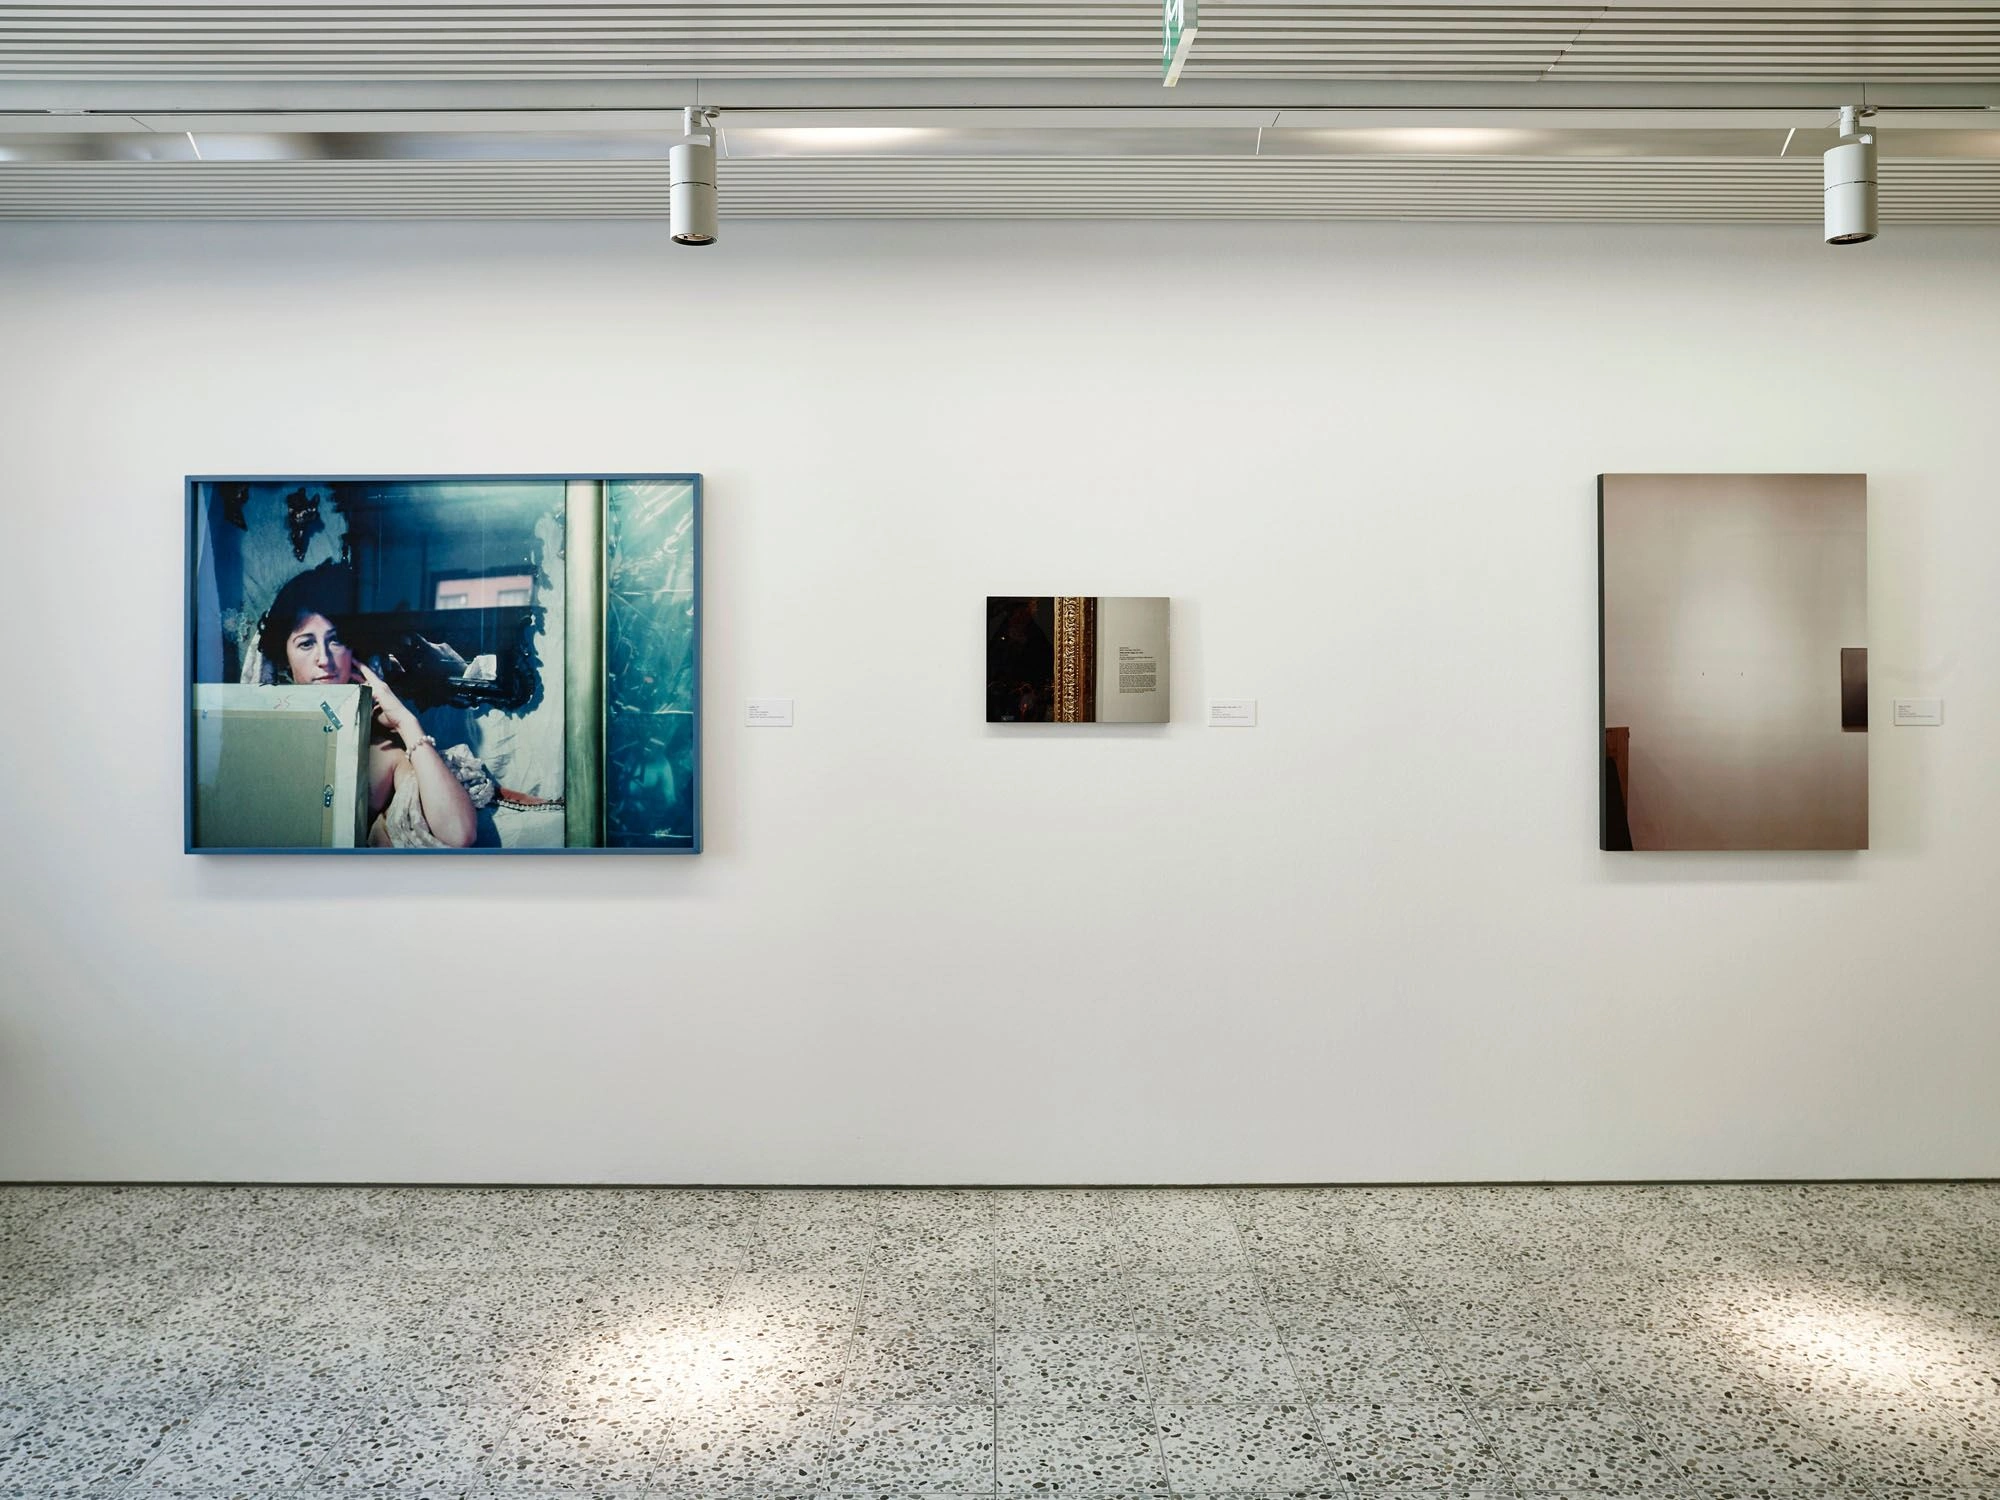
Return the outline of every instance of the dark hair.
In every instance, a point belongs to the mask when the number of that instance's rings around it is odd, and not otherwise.
[[[279,590],[259,625],[258,648],[276,676],[288,678],[287,642],[301,620],[317,613],[343,632],[355,605],[356,581],[351,567],[330,560],[295,576]]]

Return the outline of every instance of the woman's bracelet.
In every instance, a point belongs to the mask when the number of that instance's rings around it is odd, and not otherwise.
[[[406,753],[412,754],[419,748],[427,746],[435,750],[437,747],[435,737],[427,733],[421,733],[414,742],[406,740]]]

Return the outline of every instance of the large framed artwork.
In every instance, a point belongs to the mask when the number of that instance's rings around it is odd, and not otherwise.
[[[521,476],[191,477],[187,480],[187,673],[185,843],[189,852],[700,852],[700,476],[683,474],[562,474]]]
[[[986,721],[992,723],[1167,723],[1170,717],[1169,598],[1160,596],[988,596],[986,600]]]
[[[1606,474],[1599,479],[1600,597],[1600,845],[1605,850],[1859,850],[1868,847],[1867,538],[1866,477],[1859,474]]]

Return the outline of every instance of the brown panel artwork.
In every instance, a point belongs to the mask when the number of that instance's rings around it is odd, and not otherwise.
[[[1866,595],[1866,480],[1859,474],[1619,474],[1600,476],[1600,846],[1606,850],[1856,850],[1869,845],[1866,647]]]

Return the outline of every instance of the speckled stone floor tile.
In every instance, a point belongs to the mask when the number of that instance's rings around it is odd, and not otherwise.
[[[1466,1328],[1451,1334],[1432,1334],[1428,1342],[1448,1380],[1471,1405],[1549,1404],[1588,1407],[1602,1400],[1603,1384],[1596,1372],[1569,1343],[1483,1328]]]
[[[51,1186],[6,1188],[4,1234],[9,1262],[20,1264],[66,1264],[101,1268],[162,1259],[187,1220],[215,1202],[210,1189],[162,1187]]]
[[[341,1500],[352,1494],[469,1495],[688,1500],[1164,1494],[1171,1439],[1190,1495],[1456,1500],[1657,1493],[1681,1500],[2000,1500],[2000,1186],[1907,1184],[1564,1188],[895,1190],[0,1188],[0,1500],[127,1500],[148,1490],[183,1500]],[[1273,1476],[1271,1444],[1228,1447],[1227,1423],[1309,1406],[1327,1461],[1316,1487]],[[346,1434],[317,1455],[257,1431],[285,1412]],[[1634,1423],[1666,1469],[1665,1488],[1622,1440]]]
[[[1402,1290],[1377,1283],[1258,1277],[1267,1313],[1276,1327],[1284,1334],[1307,1334],[1349,1339],[1394,1337],[1414,1341],[1425,1337],[1416,1321],[1410,1316]]]
[[[158,1453],[163,1444],[192,1420],[201,1408],[202,1398],[174,1397],[150,1401],[121,1395],[108,1398],[69,1395],[60,1405],[28,1408],[26,1421],[8,1444],[0,1448],[0,1496],[30,1500],[61,1500],[65,1497],[93,1495],[124,1484]]]
[[[1709,1340],[1634,1330],[1621,1332],[1596,1330],[1572,1340],[1571,1347],[1613,1396],[1635,1406],[1681,1408],[1744,1399],[1761,1399],[1777,1391],[1782,1368],[1736,1357],[1730,1350]]]
[[[508,1400],[547,1389],[553,1367],[586,1337],[571,1306],[554,1287],[490,1282],[470,1286],[443,1302],[427,1305],[419,1315],[395,1324],[383,1334],[386,1373],[390,1378],[450,1389],[463,1401],[477,1403]]]
[[[1970,1494],[2000,1496],[2000,1450],[1946,1417],[1922,1412],[1893,1418],[1859,1412],[1831,1427],[1807,1417],[1805,1430],[1819,1442],[1829,1463],[1854,1490],[1917,1490],[1940,1494]]]
[[[1313,1401],[1341,1405],[1417,1406],[1455,1403],[1461,1393],[1445,1363],[1428,1344],[1405,1338],[1351,1338],[1292,1335],[1283,1340],[1303,1388]]]
[[[995,1269],[1002,1275],[1096,1271],[1113,1261],[1111,1233],[1114,1218],[1110,1193],[1081,1191],[1032,1191],[996,1194],[992,1230]]]
[[[875,1270],[873,1240],[855,1235],[849,1227],[812,1224],[789,1230],[764,1225],[759,1231],[759,1237],[747,1252],[747,1269],[759,1272],[780,1272],[806,1270],[847,1271],[862,1277]]]
[[[0,1457],[4,1455],[14,1439],[27,1430],[34,1423],[34,1418],[14,1393],[0,1394]]]
[[[732,1393],[749,1400],[808,1399],[838,1390],[848,1364],[852,1330],[839,1304],[816,1306],[778,1299],[764,1305],[734,1296],[721,1305],[660,1310],[594,1323],[579,1341],[555,1345],[543,1356],[544,1388],[558,1397],[641,1389],[659,1399],[700,1400]]]
[[[1247,1266],[1257,1273],[1276,1278],[1299,1278],[1323,1281],[1354,1281],[1374,1279],[1379,1273],[1374,1259],[1338,1232],[1293,1233],[1264,1225],[1239,1226],[1239,1233]]]
[[[1170,1404],[1162,1401],[1157,1413],[1169,1483],[1175,1495],[1249,1495],[1303,1492],[1337,1482],[1320,1425],[1311,1408],[1297,1405]]]
[[[1264,1300],[1261,1285],[1250,1275],[1182,1272],[1167,1274],[1141,1274],[1131,1278],[1145,1332],[1161,1337],[1182,1337],[1257,1342],[1275,1339],[1278,1331]]]
[[[1268,1406],[1305,1406],[1305,1390],[1288,1352],[1275,1335],[1255,1340],[1229,1340],[1194,1337],[1148,1335],[1142,1340],[1148,1383],[1156,1400],[1165,1405],[1226,1402]]]
[[[538,1189],[536,1196],[488,1199],[486,1229],[514,1267],[577,1271],[587,1268],[670,1268],[687,1271],[743,1269],[754,1242],[751,1212],[729,1212],[714,1195],[679,1199],[644,1189]]]
[[[352,1410],[309,1402],[232,1397],[215,1400],[167,1438],[156,1455],[142,1468],[125,1493],[135,1497],[202,1497],[226,1485],[252,1491],[303,1485],[356,1419]]]
[[[1338,1188],[1284,1187],[1233,1189],[1221,1198],[1224,1209],[1244,1234],[1259,1233],[1273,1238],[1348,1246],[1354,1243],[1344,1209],[1350,1191]]]
[[[721,1307],[724,1314],[747,1325],[753,1323],[773,1330],[810,1331],[821,1334],[850,1331],[858,1315],[866,1282],[859,1276],[794,1271],[786,1273],[750,1273],[735,1279]]]
[[[992,1333],[976,1334],[949,1331],[939,1335],[889,1330],[864,1332],[854,1341],[843,1385],[843,1399],[855,1405],[919,1404],[924,1405],[976,1404],[990,1405],[993,1399],[995,1352]]]
[[[840,1409],[818,1401],[742,1401],[731,1400],[677,1410],[669,1420],[667,1452],[672,1461],[655,1483],[681,1494],[724,1500],[784,1500],[821,1493]]]
[[[1452,1486],[1504,1486],[1510,1482],[1491,1446],[1466,1411],[1446,1402],[1415,1405],[1361,1404],[1323,1404],[1315,1409],[1335,1474],[1356,1484],[1418,1488]]]
[[[675,1458],[669,1442],[668,1415],[652,1403],[627,1404],[607,1401],[584,1404],[532,1404],[514,1411],[512,1420],[502,1427],[491,1448],[480,1456],[479,1471],[486,1482],[526,1489],[645,1488],[670,1480]]]
[[[1401,1297],[1402,1287],[1388,1285],[1381,1265],[1370,1255],[1299,1244],[1261,1242],[1245,1235],[1246,1268],[1264,1282],[1268,1295],[1274,1297],[1339,1295],[1359,1291],[1374,1291],[1390,1297]]]
[[[1135,1192],[1116,1196],[1107,1237],[1112,1254],[1129,1270],[1149,1272],[1243,1272],[1249,1269],[1248,1256],[1228,1204],[1218,1195],[1184,1192]]]
[[[999,1278],[995,1292],[995,1327],[1002,1334],[1069,1330],[1134,1333],[1148,1320],[1138,1291],[1124,1273],[1100,1271],[1092,1274],[1059,1274]]]
[[[861,1290],[856,1324],[863,1335],[886,1330],[940,1334],[952,1331],[991,1330],[994,1324],[996,1284],[992,1277],[976,1274],[953,1276],[914,1276],[907,1274],[872,1276]]]
[[[991,1276],[998,1266],[998,1249],[993,1231],[987,1226],[962,1226],[937,1229],[915,1225],[879,1228],[869,1246],[864,1264],[871,1272],[894,1272],[920,1263],[940,1275]]]
[[[1846,1480],[1832,1452],[1801,1427],[1787,1420],[1742,1416],[1729,1421],[1656,1409],[1643,1414],[1646,1428],[1664,1459],[1674,1468],[1684,1489],[1707,1500],[1791,1500],[1795,1496],[1818,1496],[1841,1490]]]
[[[157,1407],[196,1411],[226,1387],[210,1379],[182,1377],[148,1364],[135,1368],[108,1366],[67,1371],[58,1379],[45,1379],[30,1367],[6,1366],[6,1381],[0,1384],[0,1411],[23,1427],[76,1414]]]
[[[1091,1401],[1005,1403],[998,1410],[996,1428],[996,1482],[1001,1497],[1047,1495],[1095,1498],[1166,1496],[1169,1492],[1160,1437],[1151,1410]]]
[[[262,1283],[245,1287],[217,1275],[190,1275],[157,1268],[130,1267],[98,1272],[68,1283],[43,1305],[20,1313],[0,1330],[0,1349],[13,1382],[38,1385],[114,1383],[124,1388],[159,1382],[221,1384],[265,1352],[264,1333],[251,1314],[263,1292]]]
[[[513,1424],[517,1413],[503,1406],[463,1406],[444,1401],[405,1400],[395,1404],[362,1409],[340,1434],[312,1470],[312,1487],[332,1495],[391,1495],[419,1500],[460,1500],[474,1491],[489,1473],[490,1458],[498,1442]]]
[[[1001,1333],[995,1340],[995,1391],[1000,1403],[1101,1403],[1150,1405],[1152,1397],[1141,1339],[1135,1334],[1082,1329],[1056,1329]]]
[[[761,1193],[761,1209],[748,1228],[748,1269],[760,1272],[805,1271],[809,1272],[866,1274],[872,1267],[874,1244],[874,1221],[867,1193],[836,1191],[802,1191]]]
[[[822,1494],[847,1500],[900,1500],[904,1498],[990,1494],[994,1483],[995,1419],[991,1406],[901,1406],[840,1408],[828,1419],[825,1466],[819,1482]]]
[[[1558,1407],[1541,1402],[1505,1408],[1475,1408],[1472,1414],[1504,1470],[1523,1488],[1545,1490],[1585,1489],[1608,1493],[1644,1495],[1674,1488],[1679,1474],[1635,1416],[1614,1410]]]
[[[893,1190],[879,1193],[870,1205],[868,1263],[874,1270],[896,1272],[919,1264],[930,1274],[991,1274],[997,1261],[997,1238],[994,1223],[993,1194],[976,1191],[925,1192]]]

